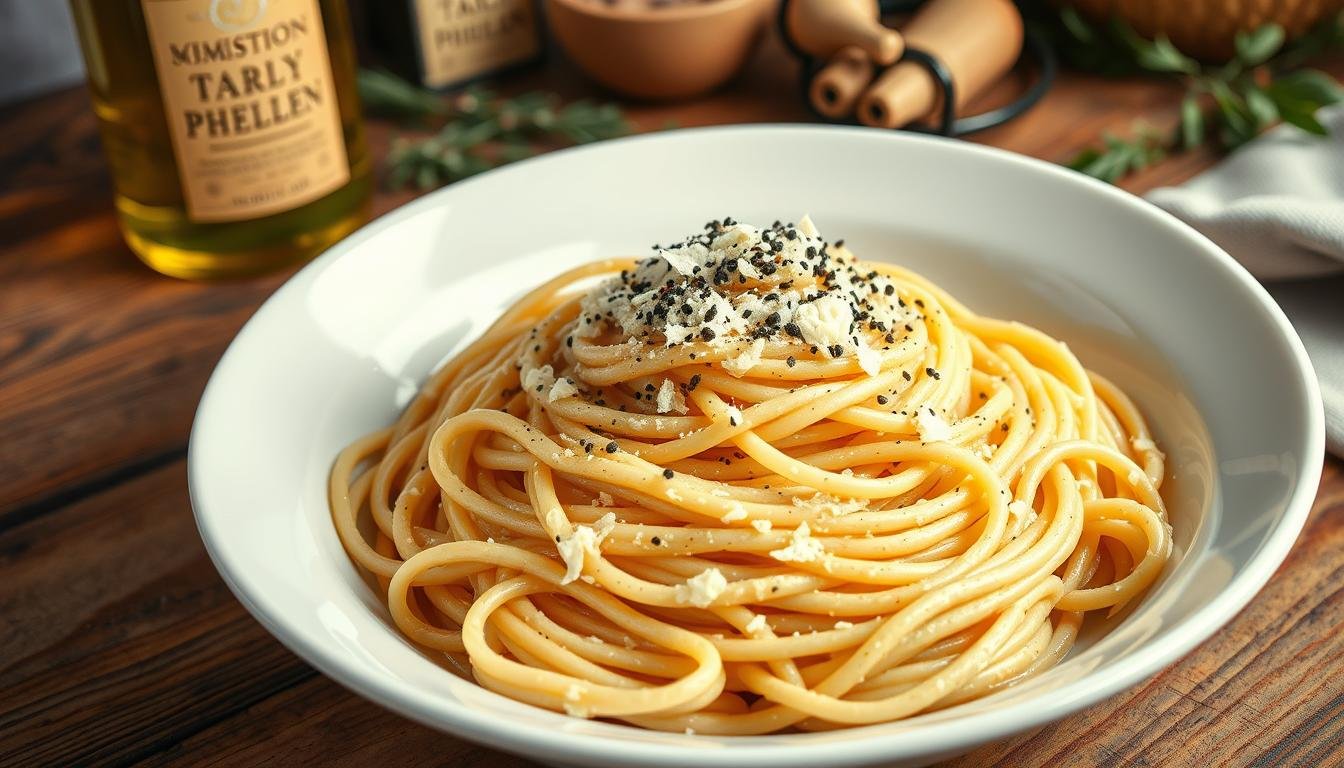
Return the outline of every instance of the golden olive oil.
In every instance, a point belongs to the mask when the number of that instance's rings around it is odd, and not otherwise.
[[[366,221],[371,187],[371,167],[359,114],[355,54],[345,0],[72,0],[94,105],[115,187],[116,205],[127,242],[145,263],[164,274],[187,278],[231,277],[259,273],[310,258]]]

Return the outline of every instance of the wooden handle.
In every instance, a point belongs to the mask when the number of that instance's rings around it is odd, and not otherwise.
[[[1013,66],[1022,49],[1023,27],[1020,13],[1010,0],[931,0],[900,31],[909,47],[926,51],[943,62],[952,74],[958,108],[1001,77]],[[865,124],[878,127],[895,128],[932,114],[941,107],[941,93],[935,80],[920,64],[907,61],[894,66],[876,80],[860,99],[857,118]]]
[[[867,53],[856,45],[842,49],[833,56],[828,64],[815,75],[809,89],[809,98],[814,108],[821,114],[831,118],[842,118],[853,114],[854,107],[860,96],[873,80],[875,67]]]
[[[844,48],[854,46],[866,52],[873,61],[886,67],[897,60],[904,49],[900,33],[881,24],[878,0],[791,0],[785,15],[785,24],[791,39],[800,49],[817,58],[830,58]]]

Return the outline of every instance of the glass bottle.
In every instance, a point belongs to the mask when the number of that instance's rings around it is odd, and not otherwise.
[[[145,263],[162,273],[183,278],[217,278],[256,274],[308,259],[367,220],[372,178],[359,110],[355,53],[345,0],[72,0],[92,96],[114,185],[116,208],[127,243]]]
[[[379,60],[403,77],[431,89],[444,90],[491,75],[520,68],[539,61],[544,51],[538,0],[366,0],[368,25]]]

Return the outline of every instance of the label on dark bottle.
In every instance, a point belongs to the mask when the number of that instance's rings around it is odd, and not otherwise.
[[[317,0],[141,0],[189,218],[197,222],[221,222],[257,218],[290,210],[328,194],[349,182],[350,172],[325,35]]]
[[[421,55],[422,82],[429,87],[441,87],[534,58],[541,51],[534,0],[413,0]]]

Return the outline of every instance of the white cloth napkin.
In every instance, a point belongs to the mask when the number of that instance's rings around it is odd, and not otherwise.
[[[1155,189],[1146,196],[1149,201],[1181,218],[1221,246],[1263,282],[1300,334],[1319,377],[1326,411],[1327,446],[1332,453],[1344,457],[1344,105],[1322,110],[1317,116],[1330,130],[1330,137],[1316,137],[1290,126],[1280,126],[1240,149],[1218,165],[1181,186]]]

